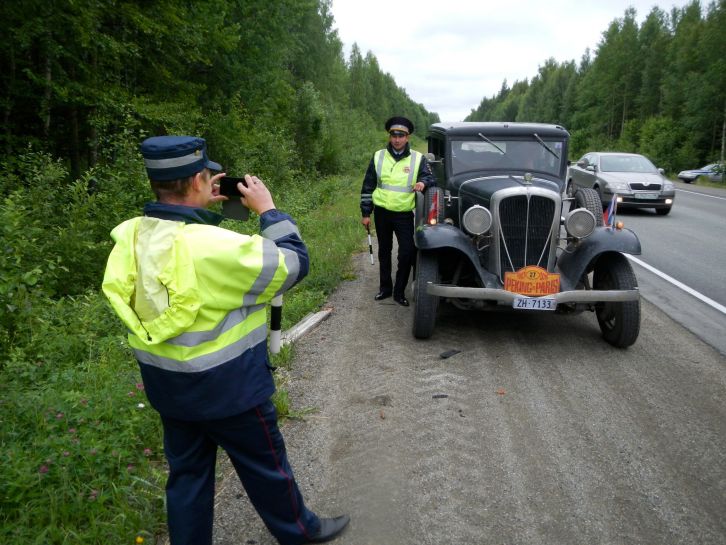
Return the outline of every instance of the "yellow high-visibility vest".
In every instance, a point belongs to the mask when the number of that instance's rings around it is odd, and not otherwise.
[[[415,206],[415,197],[413,188],[417,180],[422,157],[421,153],[411,150],[410,156],[396,161],[387,149],[381,149],[374,154],[374,161],[378,182],[377,186],[372,195],[374,205],[379,206],[391,211],[412,211]]]

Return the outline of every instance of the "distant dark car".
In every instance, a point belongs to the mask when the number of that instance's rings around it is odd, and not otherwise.
[[[608,206],[614,194],[618,195],[618,208],[652,208],[660,215],[668,215],[675,199],[675,185],[663,175],[663,170],[655,167],[652,162],[642,155],[627,153],[601,152],[590,152],[569,167],[567,179],[567,193],[572,196],[578,188],[590,188],[597,191],[604,207]]]
[[[713,163],[694,170],[685,170],[678,173],[677,177],[687,183],[691,183],[699,177],[704,176],[708,177],[711,181],[718,182],[722,181],[724,168],[718,163]]]
[[[427,137],[430,163],[436,174],[438,185],[417,196],[415,216],[415,242],[418,250],[413,289],[413,335],[421,339],[430,337],[434,331],[439,304],[446,302],[460,310],[507,310],[514,312],[550,311],[552,315],[591,311],[595,313],[604,339],[616,347],[628,347],[637,340],[640,323],[640,304],[636,277],[625,254],[641,254],[640,243],[635,233],[621,227],[604,227],[601,201],[594,189],[579,189],[572,198],[564,198],[569,133],[561,126],[540,124],[459,122],[430,125]],[[564,327],[559,335],[568,333]]]

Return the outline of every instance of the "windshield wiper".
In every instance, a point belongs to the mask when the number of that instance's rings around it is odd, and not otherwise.
[[[533,135],[543,147],[558,159],[560,159],[560,156],[553,150],[535,133],[533,133]]]
[[[479,136],[491,145],[501,152],[502,155],[506,155],[506,152],[496,144],[488,138],[481,133],[478,133],[478,137]]]

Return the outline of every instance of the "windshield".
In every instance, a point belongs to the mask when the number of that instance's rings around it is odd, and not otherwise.
[[[604,172],[630,172],[651,173],[657,171],[654,165],[645,157],[636,155],[603,155],[600,160],[600,169]]]
[[[479,137],[475,140],[450,140],[453,175],[474,170],[486,170],[493,169],[497,170],[543,172],[554,175],[559,175],[562,158],[563,142],[556,140],[544,140],[546,146],[534,139],[530,140],[505,140]],[[556,157],[553,152],[561,157]]]

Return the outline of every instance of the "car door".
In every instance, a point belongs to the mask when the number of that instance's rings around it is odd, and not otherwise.
[[[575,190],[584,187],[592,187],[592,183],[589,175],[590,171],[587,170],[593,159],[593,154],[586,154],[574,165],[571,172],[572,176],[572,182]]]

